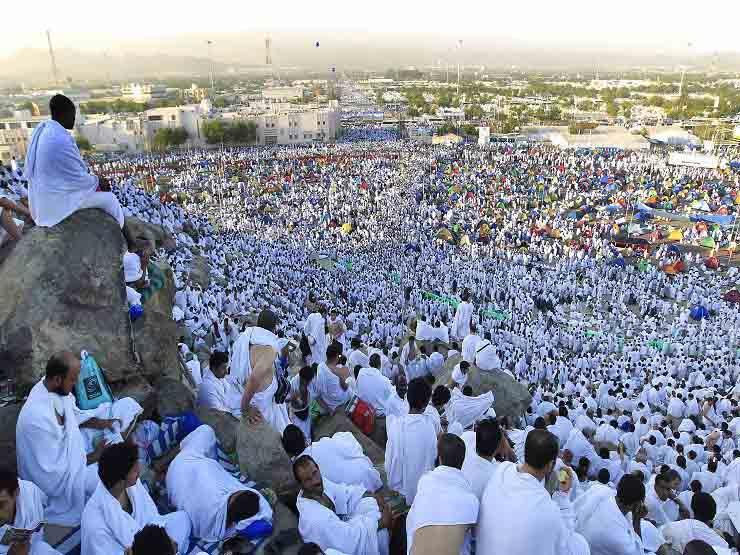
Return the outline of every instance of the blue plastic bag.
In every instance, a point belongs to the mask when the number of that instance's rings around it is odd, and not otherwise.
[[[102,371],[93,357],[83,350],[82,355],[81,368],[77,384],[75,386],[75,396],[78,408],[82,410],[92,410],[97,408],[102,404],[107,402],[112,403],[114,398],[106,381]]]

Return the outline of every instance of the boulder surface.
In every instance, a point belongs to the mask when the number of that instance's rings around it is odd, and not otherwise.
[[[94,356],[111,384],[142,376],[154,378],[176,369],[176,328],[171,318],[174,289],[172,271],[164,264],[165,285],[145,305],[145,315],[135,326],[136,349],[142,355],[142,365],[137,364],[133,356],[122,266],[123,255],[126,251],[125,240],[115,221],[102,211],[92,209],[77,212],[59,224],[50,228],[34,227],[23,237],[0,267],[0,372],[16,379],[19,393],[24,394],[39,380],[51,355],[62,350],[77,352],[85,350]]]

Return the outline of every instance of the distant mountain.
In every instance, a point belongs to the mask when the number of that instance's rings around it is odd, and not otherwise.
[[[591,48],[570,44],[542,44],[489,37],[467,38],[459,49],[455,40],[428,34],[413,34],[321,31],[309,32],[271,31],[273,63],[277,67],[299,67],[322,71],[334,66],[339,70],[384,70],[398,66],[479,65],[492,69],[506,69],[516,66],[523,69],[594,71],[621,71],[637,67],[655,67],[674,68],[680,65],[698,69],[740,70],[740,53],[719,53],[709,56],[686,52],[658,52],[648,47],[629,49],[598,45]],[[61,78],[72,77],[76,82],[91,79],[127,79],[181,76],[207,76],[209,69],[206,41],[213,40],[214,71],[218,74],[234,69],[265,67],[265,40],[268,32],[192,34],[113,46],[103,44],[98,51],[56,50],[57,64]],[[51,74],[48,53],[44,50],[25,49],[0,62],[0,83],[24,81],[30,83],[49,82]]]
[[[97,52],[88,52],[62,49],[54,52],[60,80],[71,78],[76,82],[88,80],[128,80],[140,78],[204,75],[209,74],[209,60],[203,57],[162,54],[128,53],[107,55]],[[24,82],[32,84],[44,84],[52,82],[52,70],[48,52],[40,49],[25,49],[18,51],[10,57],[0,61],[0,82]],[[213,72],[222,72],[226,70],[226,64],[214,61]]]

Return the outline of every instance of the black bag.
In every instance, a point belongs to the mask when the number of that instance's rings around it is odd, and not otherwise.
[[[276,368],[275,371],[275,376],[277,383],[277,387],[276,391],[274,395],[274,400],[276,404],[283,404],[287,399],[291,391],[291,385],[287,377],[283,371]]]
[[[302,332],[299,347],[301,351],[302,356],[305,357],[309,356],[311,353],[311,349],[308,340],[307,336]]]

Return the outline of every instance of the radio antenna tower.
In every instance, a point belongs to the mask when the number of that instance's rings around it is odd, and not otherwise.
[[[59,82],[58,75],[58,71],[56,63],[51,39],[50,30],[47,30],[46,33],[51,64],[52,71],[53,75],[53,82],[55,86]]]

